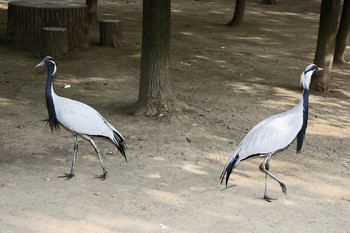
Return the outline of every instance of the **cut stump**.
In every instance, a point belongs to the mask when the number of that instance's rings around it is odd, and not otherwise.
[[[45,27],[43,28],[42,29],[42,39],[41,37],[42,44],[40,50],[40,56],[42,57],[47,56],[51,56],[55,58],[62,58],[67,56],[68,50],[68,33],[66,28],[54,27]]]
[[[122,46],[122,38],[121,25],[120,20],[104,20],[100,21],[100,44],[103,45],[111,47],[118,47]]]
[[[62,27],[67,29],[68,37],[68,45],[69,49],[86,47],[90,45],[90,40],[88,22],[88,16],[87,7],[85,4],[61,3],[37,1],[27,0],[29,1],[14,1],[8,3],[8,17],[7,32],[13,45],[18,48],[31,50],[32,51],[40,51],[43,27]]]

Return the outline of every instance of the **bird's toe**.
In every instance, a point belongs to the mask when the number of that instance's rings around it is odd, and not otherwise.
[[[69,173],[66,173],[66,174],[62,176],[58,176],[58,178],[64,178],[68,180],[72,178],[73,176],[74,178],[74,174],[72,173],[67,174]]]
[[[105,180],[107,176],[107,172],[105,171],[100,177],[101,180]]]
[[[276,200],[276,198],[272,198],[267,195],[264,195],[264,199],[268,202],[271,202],[272,200]]]
[[[280,183],[282,190],[282,192],[286,194],[287,196],[287,190],[286,186],[282,183]]]

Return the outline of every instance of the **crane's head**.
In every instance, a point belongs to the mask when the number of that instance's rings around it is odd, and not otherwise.
[[[301,81],[300,81],[304,89],[309,89],[310,84],[311,82],[311,78],[313,74],[319,71],[324,70],[322,68],[318,67],[314,64],[311,64],[307,66],[301,75]]]
[[[51,75],[54,75],[56,71],[56,65],[53,58],[51,56],[47,56],[43,58],[42,62],[40,62],[40,63],[36,65],[36,67],[43,66],[45,66],[43,65],[50,67],[48,66],[53,66],[53,71]]]

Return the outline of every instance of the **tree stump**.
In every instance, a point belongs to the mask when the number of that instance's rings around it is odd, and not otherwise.
[[[93,23],[94,24],[98,22],[97,19],[97,0],[86,0],[86,4],[88,8],[88,19],[89,23]]]
[[[65,57],[67,56],[68,48],[68,34],[67,29],[63,28],[55,27],[46,27],[42,28],[42,35],[41,42],[42,40],[42,45],[40,49],[40,56],[42,57],[47,56],[51,56],[55,58],[60,58]]]
[[[118,47],[122,46],[122,36],[120,20],[103,20],[101,21],[100,22],[100,44],[103,45],[113,47]]]
[[[40,49],[43,27],[62,27],[67,29],[68,37],[68,45],[69,49],[76,48],[80,48],[89,46],[90,42],[87,7],[85,4],[79,4],[67,3],[63,4],[50,2],[34,1],[28,0],[30,1],[19,1],[9,2],[8,7],[8,17],[7,32],[11,39],[11,42],[18,48],[22,48],[34,51],[40,51]]]

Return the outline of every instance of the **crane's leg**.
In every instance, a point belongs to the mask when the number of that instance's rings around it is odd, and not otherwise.
[[[265,173],[265,183],[264,198],[266,201],[271,202],[273,200],[275,200],[275,198],[273,198],[269,197],[267,193],[268,181],[268,175],[269,174]],[[265,168],[267,172],[269,169],[269,163],[271,156],[267,155],[262,164],[265,163]]]
[[[63,176],[59,176],[59,178],[64,178],[71,179],[74,175],[74,167],[76,159],[76,156],[78,148],[77,137],[77,133],[73,132],[74,136],[74,149],[73,158],[71,170],[70,174],[66,174]]]
[[[100,177],[101,179],[105,179],[107,174],[107,172],[104,166],[101,158],[100,153],[98,148],[92,139],[87,135],[81,135],[84,137],[87,139],[88,139],[95,149],[97,153],[97,155],[99,159],[100,163],[102,167],[103,173]]]
[[[282,182],[268,171],[269,169],[269,162],[273,153],[269,153],[259,167],[259,169],[265,172],[265,186],[264,199],[268,201],[269,203],[272,199],[273,201],[273,198],[270,198],[267,194],[268,176],[270,176],[274,179],[279,183],[281,187],[283,192],[286,194],[287,194],[286,189],[287,191],[286,187],[283,182]]]

